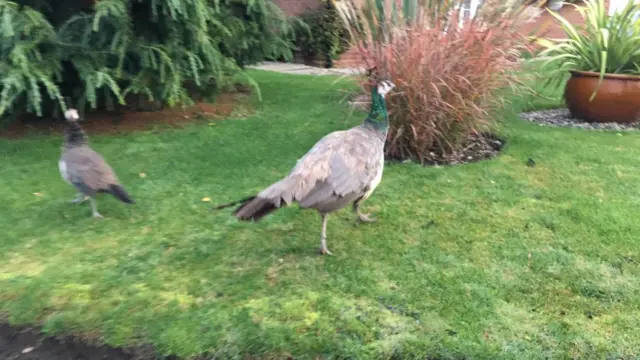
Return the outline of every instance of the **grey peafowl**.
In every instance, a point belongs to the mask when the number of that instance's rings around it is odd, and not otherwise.
[[[68,127],[65,131],[65,139],[59,164],[59,168],[62,178],[68,183],[74,186],[79,194],[71,203],[79,203],[84,201],[88,195],[90,200],[93,217],[102,218],[97,209],[95,197],[97,193],[109,193],[123,202],[129,204],[134,204],[135,202],[119,182],[113,170],[106,162],[103,157],[88,146],[87,138],[85,133],[78,123],[79,118],[77,110],[71,108],[65,112],[65,117],[68,123]]]
[[[241,220],[258,220],[282,206],[297,202],[301,208],[309,208],[317,210],[322,218],[321,242],[320,253],[331,255],[326,242],[326,231],[328,214],[343,208],[353,202],[353,209],[361,222],[371,222],[376,220],[360,212],[360,204],[369,197],[380,182],[382,177],[384,162],[384,147],[389,125],[385,97],[395,86],[391,81],[380,81],[372,88],[370,112],[362,124],[347,130],[332,132],[321,139],[300,159],[290,173],[283,179],[273,184],[255,196],[228,205],[243,203],[235,210],[234,215]]]

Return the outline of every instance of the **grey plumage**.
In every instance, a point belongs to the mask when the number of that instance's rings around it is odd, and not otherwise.
[[[388,126],[388,120],[384,103],[384,96],[395,86],[389,82],[383,82],[373,90],[372,112],[364,123],[348,130],[332,132],[321,139],[299,160],[288,176],[268,187],[257,195],[244,201],[233,214],[241,220],[259,220],[264,216],[282,207],[297,202],[301,208],[309,208],[317,210],[322,215],[321,253],[331,254],[326,246],[326,229],[327,215],[344,207],[351,203],[360,220],[366,222],[375,221],[359,211],[359,204],[369,197],[381,180],[384,163],[384,147]],[[377,119],[381,113],[384,119]]]
[[[78,113],[74,108],[65,112],[65,117],[68,122],[68,127],[65,132],[65,139],[61,157],[59,161],[59,169],[63,179],[76,188],[78,195],[72,202],[77,203],[84,201],[85,197],[90,197],[93,217],[102,217],[98,212],[95,197],[98,193],[109,193],[121,201],[128,204],[134,204],[135,202],[120,183],[114,171],[106,162],[103,157],[88,146],[86,135],[78,123]]]

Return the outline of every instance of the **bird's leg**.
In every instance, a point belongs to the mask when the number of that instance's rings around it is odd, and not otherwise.
[[[328,249],[326,243],[326,231],[328,215],[326,214],[322,214],[322,225],[321,240],[321,244],[320,253],[324,255],[326,254],[329,255],[333,255]]]
[[[96,202],[94,198],[92,197],[90,197],[90,201],[92,210],[92,216],[95,218],[103,218],[103,216],[98,213],[97,208]]]
[[[86,196],[83,194],[79,192],[78,192],[76,197],[72,200],[70,202],[74,204],[77,204],[86,201]]]
[[[376,221],[376,218],[370,217],[369,218],[370,214],[362,214],[360,211],[360,201],[357,201],[353,203],[353,211],[357,213],[358,217],[358,220],[361,222],[371,223]]]

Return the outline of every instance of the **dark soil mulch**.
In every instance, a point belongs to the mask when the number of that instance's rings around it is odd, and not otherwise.
[[[475,162],[492,158],[499,154],[505,144],[505,140],[492,133],[481,133],[471,137],[459,150],[446,154],[431,152],[422,160],[423,165],[452,165]]]
[[[198,103],[194,106],[170,108],[154,111],[119,111],[118,113],[94,112],[86,114],[81,123],[84,130],[90,134],[114,134],[148,130],[158,126],[181,127],[203,118],[217,118],[227,117],[238,108],[238,104],[249,97],[248,93],[238,92],[226,93],[216,97],[215,103]],[[0,137],[11,139],[21,138],[31,134],[57,135],[62,134],[66,126],[66,122],[62,119],[46,118],[35,118],[12,123],[5,128],[0,129]]]
[[[44,336],[36,330],[25,328],[19,328],[10,326],[6,324],[0,324],[0,359],[5,360],[105,360],[146,360],[156,359],[150,350],[139,349],[131,350],[116,349],[104,346],[95,346],[87,344],[79,340],[70,338],[62,339]]]
[[[498,155],[505,145],[505,140],[492,133],[483,133],[473,136],[462,146],[460,150],[455,151],[445,154],[438,152],[430,152],[422,159],[421,164],[429,166],[454,165],[458,164],[471,163],[492,158]],[[396,162],[416,161],[420,163],[420,160],[416,159],[397,158],[387,156],[388,160]]]

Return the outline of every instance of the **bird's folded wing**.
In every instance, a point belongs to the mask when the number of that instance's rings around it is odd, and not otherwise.
[[[302,158],[298,162],[288,177],[287,185],[291,187],[290,192],[283,194],[283,200],[295,200],[304,206],[313,206],[320,203],[324,204],[331,201],[346,197],[356,197],[364,193],[378,171],[381,153],[377,151],[371,140],[363,133],[351,130],[332,133],[321,140]]]
[[[63,158],[66,164],[71,183],[81,183],[94,190],[108,189],[109,185],[117,183],[115,175],[110,167],[100,155],[90,149],[77,149],[66,154]]]

